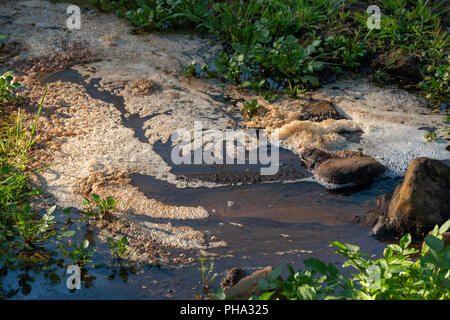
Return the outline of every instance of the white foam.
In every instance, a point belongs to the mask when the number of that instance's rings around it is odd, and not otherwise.
[[[371,156],[387,167],[386,175],[393,178],[403,176],[406,172],[410,162],[415,158],[420,157],[427,157],[442,160],[450,158],[450,154],[445,148],[447,144],[446,140],[438,139],[431,142],[427,142],[424,137],[426,131],[417,129],[416,127],[393,123],[366,123],[362,125],[364,132],[359,147],[363,149],[363,153]]]

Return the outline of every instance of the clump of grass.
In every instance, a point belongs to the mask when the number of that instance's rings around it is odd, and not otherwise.
[[[361,66],[369,57],[387,52],[393,58],[401,56],[415,55],[421,58],[420,68],[421,78],[415,88],[422,91],[429,99],[436,102],[448,100],[448,77],[450,70],[448,33],[440,22],[445,10],[441,3],[424,0],[381,0],[378,4],[381,10],[381,28],[369,30],[366,25],[369,14],[364,10],[373,3],[364,0],[358,9],[354,9],[355,0],[260,0],[215,2],[206,0],[180,0],[176,1],[146,0],[113,1],[99,0],[90,1],[100,9],[115,12],[127,19],[141,32],[146,31],[172,29],[196,29],[203,33],[209,33],[222,42],[226,51],[216,60],[217,74],[223,80],[240,84],[250,89],[279,91],[288,88],[290,95],[295,96],[298,90],[313,88],[328,80],[330,73],[338,74],[344,71],[359,72]]]

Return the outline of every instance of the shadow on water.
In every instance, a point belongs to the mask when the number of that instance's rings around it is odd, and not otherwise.
[[[280,183],[248,184],[215,188],[179,188],[169,183],[144,175],[136,174],[131,176],[133,184],[148,197],[158,200],[168,205],[197,207],[202,205],[212,216],[229,217],[250,217],[285,222],[318,222],[328,225],[343,224],[356,215],[363,215],[375,206],[375,198],[384,193],[393,191],[398,181],[381,181],[374,183],[370,189],[360,191],[356,193],[339,193],[335,191],[331,192],[318,183],[302,181],[293,183]]]
[[[306,170],[303,163],[299,157],[289,150],[281,148],[279,150],[279,163],[278,173],[271,175],[261,175],[261,169],[270,167],[270,164],[264,165],[259,161],[255,164],[249,164],[249,151],[245,152],[245,164],[238,164],[236,160],[231,164],[187,164],[183,163],[179,164],[174,164],[171,156],[172,149],[170,140],[166,144],[158,140],[153,146],[154,151],[160,155],[166,163],[172,167],[171,172],[176,175],[178,180],[197,180],[229,185],[244,184],[254,184],[271,181],[292,181],[311,176],[311,173]],[[267,153],[268,159],[272,160],[271,146],[269,145],[267,149]],[[222,154],[226,154],[226,148],[224,144]],[[191,161],[194,155],[191,151]],[[260,153],[259,148],[255,152]]]

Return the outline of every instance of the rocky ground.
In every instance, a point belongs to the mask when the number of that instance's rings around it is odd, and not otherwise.
[[[365,183],[385,177],[400,177],[405,174],[410,162],[419,156],[441,160],[449,158],[444,129],[447,110],[431,110],[424,99],[394,87],[380,88],[369,83],[363,78],[347,78],[325,86],[318,91],[301,94],[298,99],[283,97],[271,104],[260,96],[209,80],[183,77],[183,67],[194,61],[210,64],[222,49],[220,45],[206,38],[185,34],[166,34],[132,35],[128,23],[112,15],[83,10],[81,30],[68,30],[65,25],[67,4],[44,1],[0,1],[1,10],[0,21],[2,34],[8,34],[9,38],[2,46],[0,71],[15,70],[17,80],[24,85],[22,95],[29,99],[22,104],[33,114],[47,84],[48,92],[39,124],[39,148],[36,152],[35,167],[52,164],[50,168],[40,173],[39,177],[47,196],[46,202],[80,209],[83,197],[93,192],[119,199],[117,219],[126,222],[101,227],[106,236],[112,233],[127,235],[132,241],[135,260],[150,260],[146,253],[148,243],[158,247],[181,249],[204,249],[226,247],[227,242],[206,235],[191,222],[211,217],[211,211],[201,205],[196,206],[168,204],[143,192],[131,183],[133,173],[148,176],[180,188],[214,188],[230,184],[222,179],[182,179],[155,149],[156,143],[168,143],[171,133],[180,128],[192,130],[194,121],[201,120],[206,129],[246,128],[265,128],[270,132],[279,129],[282,146],[301,158],[309,172],[307,179],[331,188]],[[242,102],[256,98],[262,106],[253,120],[245,122],[242,116]],[[304,173],[289,175],[278,180],[300,180],[305,178]],[[428,143],[423,137],[427,131],[434,131],[438,138]]]

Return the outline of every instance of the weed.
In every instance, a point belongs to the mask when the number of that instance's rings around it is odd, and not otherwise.
[[[13,74],[15,74],[11,71],[7,71],[2,75],[0,77],[0,107],[4,105],[5,102],[17,102],[24,98],[23,97],[19,95],[15,95],[14,91],[20,87],[21,87],[21,84],[13,81]]]
[[[257,100],[255,99],[254,99],[250,101],[245,101],[243,104],[244,109],[247,117],[252,118],[260,107]]]
[[[68,258],[72,260],[72,264],[75,264],[81,267],[83,267],[87,264],[92,262],[92,257],[96,251],[93,249],[89,249],[89,241],[85,238],[78,246],[74,245],[63,245],[61,242],[59,248],[64,257]]]
[[[214,262],[210,261],[209,264],[206,264],[206,258],[204,253],[202,252],[200,256],[199,255],[200,266],[199,270],[201,273],[201,280],[203,291],[203,293],[207,295],[208,297],[211,296],[210,287],[212,283],[217,276],[218,275],[217,273],[213,273],[214,271]]]
[[[437,137],[435,133],[433,132],[427,132],[424,137],[427,142],[431,142],[435,140]]]
[[[16,222],[14,227],[22,241],[22,249],[31,250],[37,246],[42,244],[49,238],[56,236],[54,216],[52,214],[56,207],[55,205],[47,211],[42,217],[32,212],[29,204],[26,204],[23,209],[15,213]]]
[[[128,241],[127,237],[123,236],[120,240],[116,241],[108,236],[107,241],[114,257],[118,261],[119,261],[128,255]]]
[[[84,198],[83,203],[82,201],[83,206],[82,215],[83,213],[82,220],[87,223],[89,220],[89,218],[103,218],[109,214],[115,209],[115,205],[118,201],[112,197],[101,198],[98,194],[92,193],[92,201],[88,198]]]
[[[184,67],[186,77],[198,77],[197,66],[198,64],[194,61],[192,61],[190,65]]]

